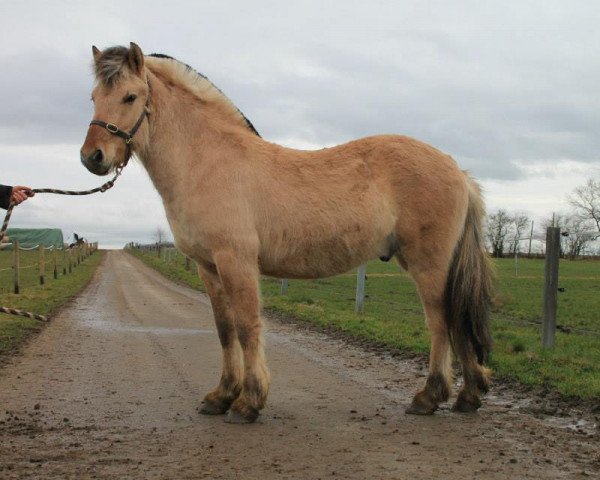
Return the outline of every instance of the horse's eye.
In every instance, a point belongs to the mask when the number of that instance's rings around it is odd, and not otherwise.
[[[135,94],[129,94],[124,98],[123,102],[126,103],[130,104],[134,102],[137,97]]]

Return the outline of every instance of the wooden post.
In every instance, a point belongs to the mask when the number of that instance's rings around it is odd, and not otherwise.
[[[56,247],[52,249],[53,265],[53,278],[56,280],[58,277],[57,264],[57,251]]]
[[[72,272],[72,249],[69,249],[68,252],[68,273],[71,274]]]
[[[64,246],[63,245],[62,254],[62,261],[63,271],[63,275],[66,275],[67,273],[67,264],[66,260],[67,252]]]
[[[358,314],[362,314],[364,311],[365,287],[366,271],[366,264],[361,264],[357,269],[357,278],[356,295],[356,299],[355,312]]]
[[[191,263],[190,258],[186,256],[185,259],[185,270],[189,271],[191,268]]]
[[[44,245],[40,244],[38,249],[39,253],[38,258],[39,273],[40,285],[44,285],[45,281],[45,256]]]
[[[287,295],[288,293],[289,282],[288,279],[282,279],[281,282],[281,295]]]
[[[530,257],[531,253],[532,243],[533,229],[534,225],[534,221],[532,219],[531,225],[531,229],[530,233],[529,242],[528,254]]]
[[[547,227],[546,244],[545,269],[544,303],[543,308],[543,327],[542,342],[544,348],[551,348],[554,344],[556,327],[557,307],[558,277],[560,248],[560,227]]]
[[[19,250],[19,242],[16,238],[13,242],[13,262],[14,284],[14,293],[19,295],[20,291],[20,274],[19,269],[20,265]]]

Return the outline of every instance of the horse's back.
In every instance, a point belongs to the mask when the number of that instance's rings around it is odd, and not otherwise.
[[[442,217],[456,213],[464,202],[461,186],[465,185],[464,175],[449,156],[422,142],[404,136],[384,135],[357,140],[338,146],[311,152],[280,148],[272,158],[262,159],[267,164],[254,172],[263,177],[258,180],[260,187],[254,190],[255,212],[261,247],[261,266],[264,273],[276,276],[301,277],[319,277],[340,273],[372,258],[388,257],[402,240],[412,238],[430,222],[448,222]]]

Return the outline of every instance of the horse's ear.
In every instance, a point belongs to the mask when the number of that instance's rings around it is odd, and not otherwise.
[[[98,62],[100,58],[102,53],[96,46],[92,46],[93,57],[95,62],[97,63]]]
[[[141,75],[142,70],[144,65],[144,57],[143,53],[141,49],[138,45],[133,42],[130,42],[130,47],[128,57],[128,62],[131,69],[135,74]]]

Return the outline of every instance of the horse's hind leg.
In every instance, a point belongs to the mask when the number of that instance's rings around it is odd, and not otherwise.
[[[229,305],[224,289],[216,272],[199,267],[198,272],[202,278],[211,301],[214,316],[223,353],[223,366],[222,375],[218,386],[207,394],[200,409],[200,413],[211,415],[225,414],[233,402],[238,396],[242,387],[244,371],[242,350],[238,340],[235,327],[233,311]]]
[[[260,314],[258,261],[256,255],[242,254],[243,248],[239,248],[234,251],[229,249],[215,252],[213,256],[216,266],[234,314],[236,331],[243,352],[244,370],[242,389],[240,394],[230,407],[228,422],[242,423],[253,422],[258,416],[260,411],[265,405],[270,382],[270,377],[265,358],[261,331],[262,325]]]
[[[425,387],[416,394],[406,413],[425,415],[432,414],[438,407],[439,403],[447,401],[450,394],[452,373],[451,372],[451,359],[450,338],[445,319],[444,298],[444,287],[446,275],[443,269],[435,269],[413,273],[424,308],[426,317],[426,322],[431,335],[431,348],[429,366],[429,372]]]

